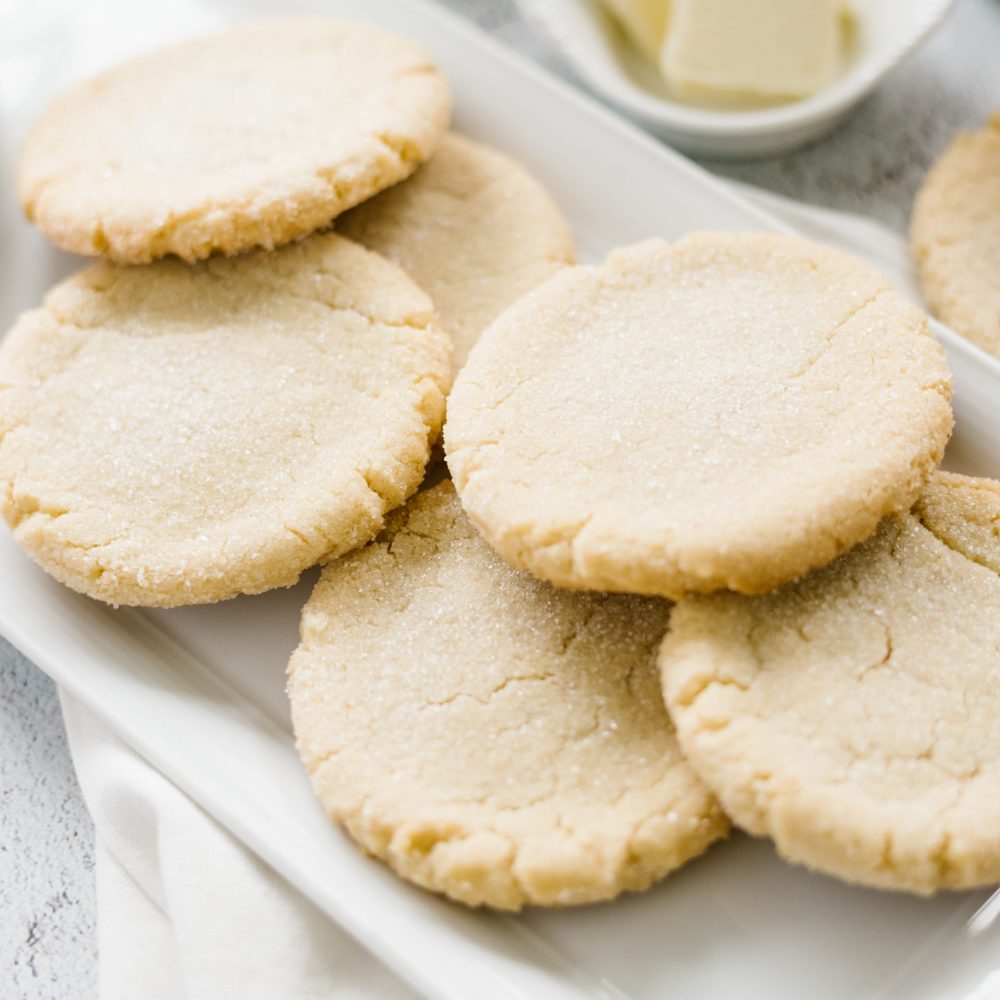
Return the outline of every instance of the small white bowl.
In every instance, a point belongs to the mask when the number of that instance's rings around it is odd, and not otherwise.
[[[835,126],[941,22],[956,0],[857,0],[852,6],[852,30],[843,68],[833,83],[811,97],[775,106],[742,110],[721,110],[693,106],[670,98],[655,68],[629,45],[615,21],[599,0],[517,0],[526,18],[539,26],[583,78],[604,98],[672,145],[690,154],[726,158],[745,158],[777,155],[813,140]]]

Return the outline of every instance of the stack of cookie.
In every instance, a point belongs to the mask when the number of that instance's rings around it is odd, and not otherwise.
[[[0,472],[4,515],[23,547],[60,581],[109,603],[166,606],[210,602],[293,584],[305,569],[368,541],[383,527],[384,515],[416,490],[442,423],[452,355],[463,357],[476,333],[509,302],[573,258],[570,232],[545,190],[518,165],[494,150],[448,133],[448,84],[419,45],[367,25],[326,20],[295,20],[257,24],[139,58],[63,94],[30,131],[17,180],[24,210],[57,245],[107,260],[53,289],[42,307],[22,316],[3,345]]]
[[[29,135],[20,172],[23,203],[37,223],[59,245],[109,258],[53,290],[0,347],[0,482],[3,514],[23,547],[54,576],[83,593],[114,604],[199,604],[291,584],[312,564],[327,564],[303,612],[301,643],[289,663],[290,702],[299,748],[322,804],[363,846],[412,881],[469,904],[512,909],[609,899],[624,890],[641,890],[727,832],[730,818],[751,832],[771,835],[785,856],[866,884],[930,891],[1000,878],[1000,845],[990,840],[1000,798],[1000,732],[992,683],[1000,671],[1000,486],[936,472],[951,429],[950,374],[923,315],[852,257],[789,236],[694,233],[670,246],[658,239],[615,251],[598,267],[575,267],[567,224],[539,184],[506,156],[447,132],[447,87],[420,47],[375,29],[336,21],[271,22],[144,57],[66,94]],[[444,435],[448,471],[434,466],[425,480],[453,371]]]

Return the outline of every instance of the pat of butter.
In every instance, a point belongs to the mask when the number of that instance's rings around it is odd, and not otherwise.
[[[654,62],[658,60],[666,29],[668,0],[604,0],[605,4],[624,29],[632,45]]]
[[[679,95],[694,97],[713,94],[770,98],[802,97],[816,92],[831,82],[837,71],[841,23],[841,0],[671,0],[670,25],[660,56],[661,72]]]

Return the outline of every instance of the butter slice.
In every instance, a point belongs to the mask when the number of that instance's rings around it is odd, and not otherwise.
[[[802,97],[816,92],[831,82],[837,71],[840,38],[841,0],[672,0],[670,29],[662,48],[660,60],[661,72],[679,95],[693,97],[711,95],[776,99]]]
[[[632,45],[654,62],[658,60],[665,35],[669,0],[604,0],[605,4],[624,29]]]

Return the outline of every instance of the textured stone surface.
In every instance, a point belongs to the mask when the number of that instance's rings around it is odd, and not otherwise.
[[[69,757],[54,683],[11,647],[0,639],[0,971],[0,999],[53,1000],[90,997],[95,993],[96,971],[94,903],[94,831],[82,801]]]
[[[53,683],[0,641],[0,971],[0,1000],[60,1000],[93,997],[95,990],[93,831],[74,783]],[[960,0],[950,20],[920,52],[888,80],[839,131],[805,150],[780,158],[744,164],[707,164],[721,173],[806,201],[864,213],[903,230],[912,198],[928,166],[957,129],[976,127],[1000,101],[1000,7],[995,0]],[[471,16],[499,40],[554,69],[561,69],[558,59],[528,33],[511,0],[443,0],[448,7]]]

